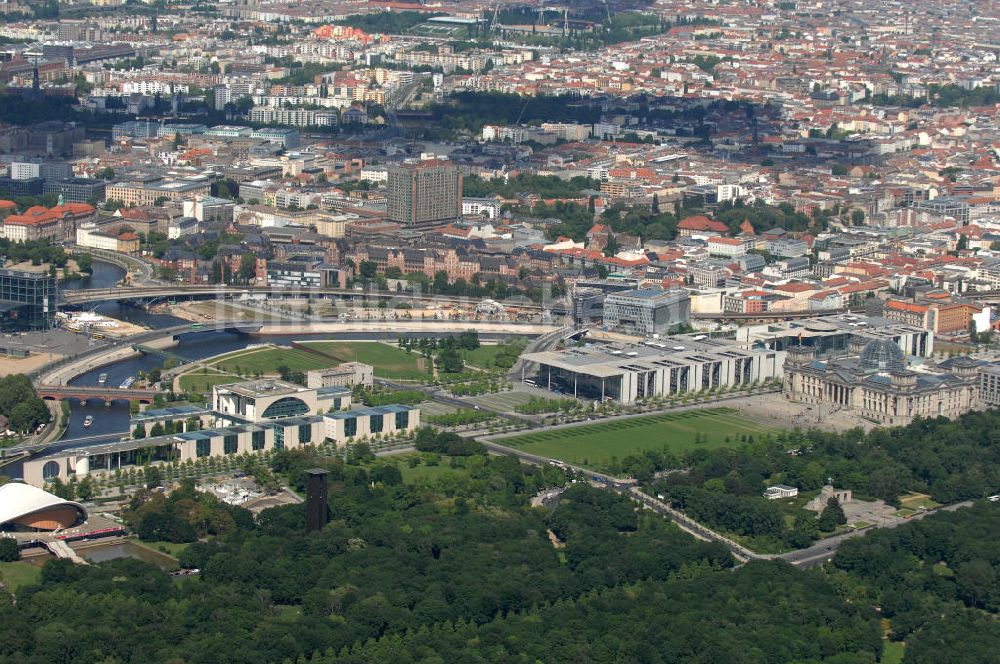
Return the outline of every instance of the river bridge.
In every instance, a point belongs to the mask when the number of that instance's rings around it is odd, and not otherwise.
[[[60,400],[70,398],[74,398],[84,401],[95,399],[102,399],[107,405],[116,400],[124,400],[135,401],[148,404],[152,402],[156,395],[164,394],[156,390],[144,389],[130,389],[76,385],[50,385],[42,384],[36,386],[38,394],[44,400]]]

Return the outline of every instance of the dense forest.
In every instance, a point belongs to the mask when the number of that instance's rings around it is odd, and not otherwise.
[[[133,560],[81,567],[58,561],[47,562],[40,586],[19,589],[16,609],[5,602],[0,611],[0,660],[26,662],[100,661],[279,662],[315,652],[339,652],[382,637],[399,638],[431,627],[476,625],[628,584],[704,574],[733,565],[726,549],[695,540],[660,519],[638,513],[627,499],[581,485],[571,488],[555,512],[529,508],[527,498],[540,488],[566,481],[560,470],[523,467],[514,458],[468,457],[462,478],[417,486],[402,484],[398,475],[319,458],[311,453],[286,452],[274,467],[294,475],[321,462],[331,470],[330,503],[332,522],[319,534],[305,534],[302,505],[266,509],[255,522],[240,508],[229,508],[222,528],[206,525],[203,533],[219,533],[209,541],[192,543],[181,555],[182,565],[201,568],[199,577],[173,584],[163,572]],[[191,526],[212,519],[214,502],[182,493],[175,499],[143,494],[130,508],[130,517],[144,524],[166,513]],[[565,538],[556,549],[546,532],[550,526]]]
[[[856,587],[855,592],[881,607],[882,615],[892,620],[892,638],[903,640],[932,618],[963,608],[981,609],[994,614],[1000,611],[1000,539],[1000,506],[983,501],[971,508],[958,510],[953,513],[937,513],[903,528],[876,531],[861,539],[847,542],[839,550],[833,562],[835,568],[847,572]]]
[[[677,506],[713,526],[753,538],[767,550],[777,543],[787,546],[805,546],[820,535],[812,515],[799,509],[788,524],[779,505],[760,496],[766,486],[782,483],[798,487],[802,491],[818,490],[830,477],[838,487],[852,489],[858,497],[884,500],[891,505],[899,505],[899,497],[910,492],[926,493],[941,504],[982,498],[1000,487],[1000,411],[971,412],[952,422],[946,418],[920,419],[905,427],[876,429],[866,435],[861,429],[834,434],[817,430],[785,432],[748,441],[737,449],[696,449],[680,458],[666,451],[650,450],[640,456],[625,457],[608,469],[614,474],[632,476],[649,483],[653,492],[667,495]],[[684,467],[688,471],[653,481],[655,471]]]
[[[998,510],[993,504],[936,516],[848,543],[826,570],[801,571],[779,561],[752,563],[737,569],[726,548],[692,538],[618,494],[581,484],[570,484],[554,506],[529,507],[529,498],[543,488],[565,485],[567,476],[558,467],[525,467],[512,457],[489,457],[473,446],[451,460],[463,472],[404,484],[398,467],[365,453],[363,462],[324,457],[311,450],[283,450],[270,460],[270,467],[301,492],[306,468],[328,468],[331,523],[320,533],[306,534],[303,505],[269,508],[256,517],[195,491],[190,482],[165,497],[156,492],[139,492],[125,516],[147,540],[168,536],[177,528],[182,540],[197,540],[180,553],[181,565],[202,570],[198,576],[174,580],[152,565],[128,559],[82,567],[58,559],[45,563],[39,584],[19,588],[16,605],[0,593],[0,662],[314,662],[641,662],[859,664],[879,661],[885,637],[907,639],[906,664],[943,661],[984,664],[1000,639],[992,614],[1000,598],[996,582]],[[983,645],[951,656],[963,639]],[[426,433],[427,448],[454,443]],[[933,435],[946,433],[938,422]]]

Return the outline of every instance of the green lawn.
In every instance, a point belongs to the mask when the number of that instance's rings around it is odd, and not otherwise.
[[[24,561],[0,563],[0,578],[8,590],[15,593],[20,587],[37,583],[40,577],[41,571],[40,567]]]
[[[448,457],[442,457],[439,465],[435,466],[429,466],[424,463],[411,469],[406,463],[399,464],[404,483],[409,484],[415,484],[424,481],[434,482],[443,477],[448,476],[460,477],[467,471],[463,468],[450,468],[450,461]]]
[[[404,483],[413,484],[424,481],[433,482],[445,476],[453,476],[457,477],[467,472],[464,467],[454,468],[450,466],[451,458],[445,455],[440,456],[438,465],[427,465],[427,458],[434,455],[413,452],[380,459],[371,465],[379,465],[388,461],[397,466],[401,472]],[[421,458],[421,463],[414,467],[410,467],[408,462],[414,458]]]
[[[881,664],[902,664],[905,652],[905,643],[886,640],[884,642],[881,660]]]
[[[495,367],[495,359],[500,347],[499,345],[483,345],[473,350],[459,350],[460,354],[466,364],[478,368],[487,369]]]
[[[684,411],[603,422],[522,435],[500,440],[502,444],[516,447],[530,453],[592,467],[599,467],[608,463],[612,457],[620,458],[647,450],[667,448],[675,452],[684,452],[701,447],[708,449],[739,445],[741,434],[761,436],[775,430],[739,417],[733,409],[713,408]],[[695,443],[695,435],[699,434],[703,442]]]
[[[332,356],[341,362],[356,361],[374,366],[375,376],[408,380],[418,380],[429,376],[426,370],[421,370],[418,361],[422,359],[418,353],[409,353],[397,347],[378,342],[343,342],[328,341],[324,342],[308,342],[308,346]]]
[[[237,376],[212,373],[208,373],[202,370],[180,376],[180,386],[182,390],[189,392],[194,392],[205,393],[210,392],[214,385],[236,382],[240,380]]]
[[[228,357],[212,364],[228,371],[240,371],[245,375],[260,372],[264,374],[278,374],[278,366],[286,366],[292,372],[299,371],[303,372],[333,366],[335,362],[317,355],[290,348],[263,348],[238,355]]]

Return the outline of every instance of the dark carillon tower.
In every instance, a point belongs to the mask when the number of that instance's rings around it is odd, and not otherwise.
[[[328,470],[318,468],[306,471],[308,475],[306,507],[307,513],[307,531],[312,532],[321,530],[328,523],[327,480]]]

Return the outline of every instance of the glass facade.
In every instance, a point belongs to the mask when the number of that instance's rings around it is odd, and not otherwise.
[[[274,449],[284,449],[284,435],[285,431],[283,426],[277,426],[274,431]]]
[[[60,467],[57,461],[49,461],[44,464],[42,472],[44,480],[49,480],[59,476]]]
[[[263,450],[265,445],[265,431],[261,430],[252,432],[252,449],[256,451]]]
[[[303,445],[311,443],[312,429],[311,425],[307,424],[303,424],[298,426],[298,440],[299,444]]]
[[[238,449],[238,434],[232,434],[224,436],[224,454],[235,454]]]
[[[351,417],[344,420],[344,435],[347,437],[353,437],[357,435],[357,420],[355,417]]]
[[[211,439],[201,439],[196,441],[196,456],[200,458],[201,457],[205,457],[210,455],[211,451]]]
[[[409,411],[403,411],[395,413],[395,428],[398,430],[404,430],[408,427],[409,423]]]
[[[383,430],[383,416],[380,414],[374,414],[370,416],[370,430],[373,434],[377,433],[381,433]]]
[[[268,419],[280,418],[306,414],[309,412],[309,408],[305,402],[295,397],[285,397],[276,401],[265,409],[261,417]]]
[[[17,330],[43,330],[53,327],[56,310],[56,279],[46,273],[39,274],[0,269],[0,329],[8,331]]]

